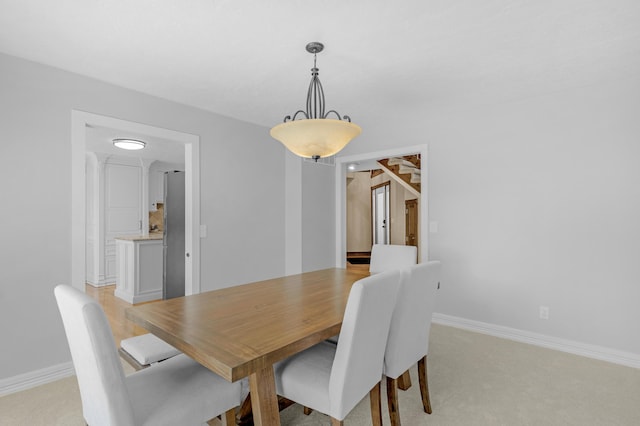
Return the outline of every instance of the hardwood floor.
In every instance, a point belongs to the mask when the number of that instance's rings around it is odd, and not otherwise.
[[[349,262],[347,262],[347,269],[350,270],[355,270],[359,271],[368,272],[369,270],[370,265],[368,264],[352,264]]]
[[[102,287],[96,287],[86,284],[85,287],[86,294],[98,300],[103,309],[110,324],[115,341],[118,348],[122,339],[148,333],[145,329],[134,324],[130,321],[126,319],[125,313],[125,309],[133,305],[119,298],[114,295],[115,285],[111,285]],[[154,302],[145,302],[149,304]]]
[[[350,269],[365,272],[369,271],[370,264],[369,264],[371,256],[371,252],[347,252],[347,260],[346,264],[347,269]],[[356,260],[361,260],[367,259],[366,263],[360,262],[356,262]],[[354,263],[350,262],[350,258],[354,260]]]
[[[360,264],[362,265],[356,264],[352,264],[348,262],[347,263],[347,269],[352,269],[350,270],[365,272],[369,272],[369,264]]]

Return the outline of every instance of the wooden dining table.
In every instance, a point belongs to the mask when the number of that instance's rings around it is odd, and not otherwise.
[[[248,377],[254,425],[280,425],[280,420],[273,368],[274,363],[304,350],[332,336],[339,334],[349,293],[353,283],[369,275],[369,272],[333,268],[276,278],[128,308],[126,312],[127,318],[146,329],[230,382]]]

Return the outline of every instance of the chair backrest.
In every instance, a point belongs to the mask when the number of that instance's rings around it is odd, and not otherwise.
[[[431,261],[401,270],[401,282],[391,322],[385,355],[385,375],[391,378],[397,378],[414,364],[428,353],[429,337],[437,287],[440,277],[440,261]]]
[[[393,269],[399,269],[414,265],[417,263],[417,247],[413,246],[399,245],[392,245],[376,244],[372,247],[369,271],[373,274]]]
[[[339,420],[343,419],[353,408],[381,379],[384,354],[391,318],[400,282],[400,270],[393,270],[371,276],[360,280],[353,284],[349,296],[334,360],[329,385],[329,394],[332,413],[327,413]]]
[[[124,373],[110,327],[103,311],[97,301],[71,286],[59,285],[54,291],[58,306],[61,314],[77,377],[81,396],[84,420],[90,425],[135,425],[133,410],[125,383]]]

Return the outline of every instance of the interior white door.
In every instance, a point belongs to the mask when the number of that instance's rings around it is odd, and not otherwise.
[[[389,211],[390,211],[389,198],[390,185],[388,183],[383,185],[372,188],[372,219],[373,229],[372,231],[374,244],[389,244],[390,240]]]
[[[136,235],[140,232],[141,220],[141,195],[142,171],[141,167],[117,164],[107,164],[105,168],[106,185],[105,189],[106,197],[105,203],[106,209],[106,227],[107,233],[115,235],[130,234]]]

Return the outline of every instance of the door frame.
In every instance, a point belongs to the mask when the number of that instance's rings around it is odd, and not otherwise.
[[[93,126],[108,127],[175,141],[184,145],[186,182],[185,183],[185,250],[190,256],[186,257],[185,270],[185,295],[200,293],[201,289],[200,280],[200,187],[199,152],[200,137],[196,135],[77,110],[71,110],[71,176],[72,180],[71,197],[71,285],[84,291],[85,282],[86,254],[86,192],[85,164],[86,146],[86,127]]]
[[[387,187],[386,191],[388,194],[385,205],[385,227],[388,239],[386,237],[387,243],[385,244],[391,244],[391,228],[390,211],[391,189],[391,184],[390,180],[371,187],[371,212],[372,228],[371,226],[372,235],[371,233],[372,239],[371,241],[372,247],[375,242],[376,238],[376,229],[377,225],[376,214],[376,206],[374,206],[374,198],[373,194],[378,188]]]
[[[415,205],[415,209],[419,212],[419,205],[417,197],[416,199],[411,199],[405,200],[405,245],[413,245],[411,244],[407,244],[407,240],[409,235],[407,231],[410,223],[407,219],[409,215],[409,205]],[[419,215],[416,215],[416,230],[419,230]],[[419,248],[419,238],[418,243],[414,245]],[[419,236],[418,231],[415,233]]]
[[[419,153],[421,157],[422,170],[421,177],[421,191],[419,204],[420,232],[420,262],[427,262],[429,250],[428,231],[428,185],[427,178],[428,150],[426,144],[395,148],[335,158],[335,225],[336,236],[335,264],[337,268],[346,268],[346,187],[347,165],[350,163],[382,158],[395,157]]]

